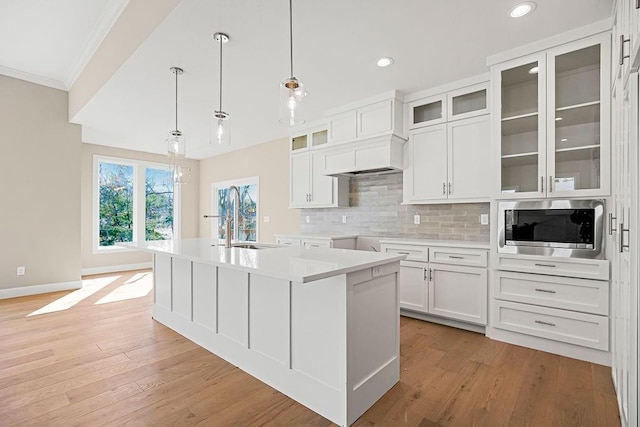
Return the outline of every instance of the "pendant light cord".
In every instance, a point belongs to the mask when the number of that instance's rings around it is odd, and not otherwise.
[[[290,25],[290,67],[291,75],[292,79],[294,77],[293,68],[293,46],[292,33],[293,29],[292,20],[292,0],[289,0],[289,5]]]
[[[175,112],[175,118],[176,124],[175,129],[177,132],[178,128],[178,75],[179,73],[177,69],[174,72],[176,81],[175,86],[175,98],[176,102],[175,103],[176,107]]]
[[[222,51],[223,47],[223,37],[222,34],[219,38],[220,50],[220,73],[219,94],[219,111],[222,111],[222,81],[223,77],[222,75],[223,65],[222,63],[223,59],[223,55]]]

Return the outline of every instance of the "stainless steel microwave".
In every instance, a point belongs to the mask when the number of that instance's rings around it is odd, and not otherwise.
[[[498,206],[498,253],[506,253],[600,259],[604,258],[603,241],[604,202],[600,200],[543,200],[541,201],[524,201],[500,202]]]

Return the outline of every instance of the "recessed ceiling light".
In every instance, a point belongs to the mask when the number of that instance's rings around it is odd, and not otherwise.
[[[380,67],[386,67],[390,65],[394,62],[393,58],[389,57],[382,57],[384,58],[379,58],[376,63],[377,66]]]
[[[539,67],[537,66],[535,66],[531,68],[528,72],[530,74],[537,74],[539,70]]]
[[[512,18],[519,18],[524,16],[530,13],[535,10],[536,6],[535,2],[526,1],[516,5],[510,9],[509,14]]]

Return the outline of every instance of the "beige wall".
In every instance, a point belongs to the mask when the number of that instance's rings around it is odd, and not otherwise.
[[[288,209],[289,201],[288,189],[289,185],[289,162],[288,139],[284,138],[200,161],[200,237],[211,237],[211,225],[214,220],[201,218],[203,214],[211,213],[211,183],[256,176],[259,176],[259,228],[258,242],[275,242],[274,233],[298,233],[300,225],[300,209]],[[263,222],[264,216],[270,216],[270,223]]]
[[[80,281],[80,170],[81,130],[79,126],[68,123],[68,96],[66,92],[0,75],[0,143],[2,150],[0,157],[0,180],[3,184],[3,200],[0,210],[0,242],[2,246],[2,255],[0,259],[0,289],[5,289],[74,281]],[[16,266],[26,266],[26,276],[16,276]]]
[[[167,156],[90,144],[82,144],[81,193],[81,257],[82,269],[95,269],[112,266],[123,266],[148,262],[152,259],[149,254],[138,252],[99,254],[93,254],[92,227],[93,179],[93,155],[99,155],[129,159],[141,160],[160,163],[167,163]],[[182,231],[182,238],[198,237],[199,191],[199,160],[188,160],[182,163],[192,168],[192,183],[182,185],[181,191],[182,207],[181,211],[182,215],[181,225]]]

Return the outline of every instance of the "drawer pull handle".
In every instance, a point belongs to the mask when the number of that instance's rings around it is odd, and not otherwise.
[[[398,251],[397,253],[399,254],[410,255],[410,252],[406,252]]]
[[[533,265],[537,266],[542,267],[556,267],[556,265],[549,264],[536,263]]]
[[[462,256],[455,256],[449,255],[448,257],[452,259],[464,259],[464,257]]]
[[[556,325],[556,324],[549,322],[542,321],[538,320],[535,320],[535,323],[550,326],[555,327]]]
[[[535,291],[539,292],[555,294],[556,292],[557,291],[544,289],[536,288],[535,287]]]

